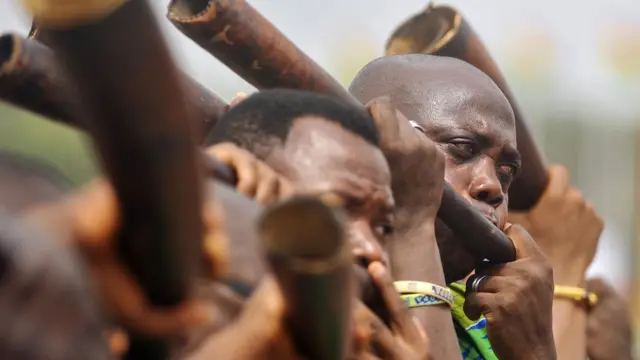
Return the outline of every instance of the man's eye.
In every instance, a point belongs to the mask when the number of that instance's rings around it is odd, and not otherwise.
[[[476,146],[470,142],[456,141],[454,142],[449,142],[448,146],[450,150],[455,156],[465,158],[470,158],[478,154],[478,150]]]
[[[374,226],[374,229],[377,235],[380,236],[384,237],[392,235],[394,231],[394,227],[391,224],[387,223],[379,223]]]

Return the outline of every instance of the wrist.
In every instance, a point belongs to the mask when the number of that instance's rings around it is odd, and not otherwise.
[[[523,359],[528,360],[557,360],[557,354],[553,337],[546,344],[542,344],[536,349],[528,354],[523,354]]]
[[[401,236],[407,236],[412,234],[429,232],[430,233],[434,233],[435,223],[437,215],[437,210],[432,210],[424,206],[398,206],[396,201],[396,209],[394,212],[394,222],[397,234],[401,234]]]
[[[553,266],[554,278],[554,283],[557,285],[569,286],[582,287],[586,286],[586,267],[578,266]]]

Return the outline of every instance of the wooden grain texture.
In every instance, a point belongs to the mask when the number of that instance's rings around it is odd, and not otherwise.
[[[244,0],[213,0],[206,2],[199,0],[173,0],[169,7],[168,18],[176,28],[222,62],[248,82],[259,89],[278,87],[305,90],[333,95],[356,102],[340,84],[328,73],[303,52],[272,24]]]

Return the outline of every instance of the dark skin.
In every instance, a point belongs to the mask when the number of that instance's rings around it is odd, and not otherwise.
[[[344,129],[337,124],[317,117],[305,117],[296,121],[284,146],[272,152],[265,162],[292,182],[297,193],[317,194],[332,192],[343,198],[349,217],[349,236],[354,245],[354,254],[362,264],[366,265],[374,261],[379,261],[388,266],[389,259],[382,247],[392,233],[394,201],[390,186],[391,182],[388,165],[381,151],[361,138]]]
[[[392,56],[388,61],[403,67],[394,69],[392,83],[385,77],[387,85],[371,86],[377,79],[364,78],[360,84],[356,79],[353,91],[358,98],[366,100],[379,96],[388,96],[395,107],[405,116],[421,125],[430,139],[434,141],[445,156],[445,179],[491,221],[501,229],[505,228],[507,218],[508,198],[507,193],[510,185],[520,166],[520,157],[516,147],[515,122],[509,103],[494,84],[478,71],[465,71],[451,65],[458,62],[452,60],[435,68],[400,60],[401,56]],[[436,227],[437,239],[447,282],[451,282],[465,278],[475,267],[475,257],[462,248],[449,229],[438,221]]]
[[[610,284],[600,278],[588,280],[587,285],[588,290],[598,295],[598,302],[590,311],[588,315],[587,336],[587,354],[590,359],[595,360],[607,360],[612,359],[629,360],[633,359],[632,348],[633,350],[633,335],[627,303],[616,291]]]
[[[366,108],[374,119],[381,138],[381,147],[392,170],[392,188],[396,202],[395,212],[396,228],[393,239],[386,246],[393,265],[394,277],[399,280],[411,279],[446,286],[435,237],[434,228],[435,217],[440,204],[443,186],[444,160],[434,143],[413,128],[405,117],[393,107],[388,98],[376,98],[367,103]],[[459,352],[449,309],[445,306],[415,308],[411,312],[423,326],[430,342],[439,346],[430,346],[429,359],[447,359],[459,357]]]
[[[445,157],[445,179],[479,211],[503,231],[507,229],[508,188],[519,170],[520,161],[516,146],[515,121],[509,103],[494,83],[478,70],[457,60],[420,55],[400,55],[379,59],[370,64],[359,74],[350,90],[363,102],[381,96],[388,96],[395,107],[409,119],[417,122],[424,130],[426,137],[434,141]],[[487,319],[489,338],[498,357],[502,359],[552,359],[556,357],[552,333],[551,311],[553,296],[553,277],[551,268],[546,258],[524,230],[516,227],[509,233],[517,249],[518,259],[512,263],[492,266],[477,266],[477,259],[463,248],[460,241],[439,221],[436,225],[436,236],[445,273],[448,282],[462,279],[475,269],[477,274],[487,276],[478,288],[478,292],[468,294],[464,312],[473,320],[484,314]]]
[[[296,123],[286,146],[272,153],[292,158],[313,152],[303,136],[313,136],[316,148],[313,164],[331,163],[343,165],[323,172],[324,178],[316,168],[313,174],[305,175],[300,166],[289,173],[293,180],[308,179],[301,191],[318,194],[330,191],[342,196],[348,205],[356,254],[364,261],[368,259],[385,259],[380,246],[391,220],[388,216],[393,203],[389,187],[389,172],[384,158],[379,149],[333,123],[316,119],[302,119]],[[188,330],[194,330],[221,320],[217,314],[225,304],[208,302],[204,303],[197,298],[176,309],[164,312],[148,308],[142,298],[139,288],[110,254],[113,233],[119,221],[113,191],[105,181],[97,181],[68,201],[55,208],[43,209],[32,219],[45,225],[40,219],[63,215],[71,225],[70,234],[100,273],[96,278],[103,285],[119,286],[121,290],[114,293],[113,305],[136,304],[132,306],[113,307],[120,313],[120,318],[145,319],[131,322],[145,325],[145,331],[172,338]],[[372,344],[389,359],[424,359],[428,348],[422,331],[403,307],[387,270],[381,262],[371,260],[374,267],[370,269],[373,281],[383,289],[383,296],[392,310],[393,330],[380,328],[381,321],[360,304],[356,315],[358,333],[353,340],[357,342],[355,358],[378,359],[370,352]],[[274,350],[278,359],[293,356],[285,328],[276,323],[283,315],[282,304],[272,307],[276,290],[273,286],[267,286],[258,290],[245,309],[247,314],[207,339],[207,344],[225,343],[230,350],[243,348],[248,351],[242,358],[264,358],[264,351]],[[213,240],[221,229],[207,215],[215,217],[216,211],[205,211],[205,223],[214,225],[207,233]],[[216,346],[207,346],[191,354],[194,359],[209,353],[225,357],[223,353],[216,352]],[[213,263],[224,263],[224,259],[217,257]],[[236,347],[229,346],[233,343],[244,344]],[[233,352],[229,358],[240,358]],[[265,297],[264,290],[273,295]],[[316,180],[311,187],[311,177]],[[370,326],[377,331],[367,331]],[[223,255],[217,252],[214,257]],[[344,170],[347,165],[350,171]]]
[[[391,263],[385,245],[393,239],[395,204],[391,188],[391,178],[386,158],[381,150],[358,136],[344,129],[338,124],[316,117],[308,116],[295,121],[284,147],[274,150],[265,162],[292,182],[297,193],[318,194],[330,192],[339,195],[344,202],[349,218],[347,222],[356,262],[369,268],[374,282],[381,288],[393,325],[391,331],[383,326],[379,318],[359,302],[355,313],[356,329],[353,359],[378,359],[371,352],[371,346],[386,359],[428,359],[432,354],[421,326],[413,322],[393,286],[388,269]],[[369,110],[378,125],[382,123],[394,123],[397,119],[387,112]]]

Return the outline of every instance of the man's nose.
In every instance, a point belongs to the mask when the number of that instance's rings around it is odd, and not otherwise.
[[[382,247],[375,236],[370,224],[365,221],[355,221],[350,225],[349,232],[349,237],[352,244],[352,249],[354,257],[354,261],[365,267],[376,260],[385,264],[387,263]]]
[[[504,201],[504,195],[502,185],[498,177],[493,160],[488,159],[479,164],[475,170],[469,186],[469,195],[474,199],[485,203],[497,209]]]

